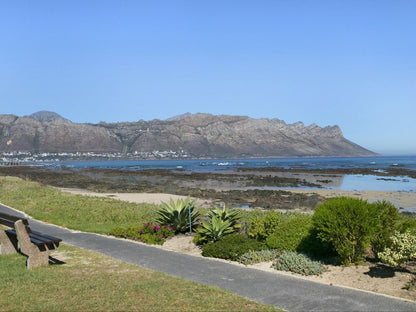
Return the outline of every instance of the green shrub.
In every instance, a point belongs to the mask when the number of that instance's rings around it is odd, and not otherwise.
[[[196,224],[199,220],[199,212],[194,208],[195,200],[191,201],[189,196],[185,200],[179,199],[176,202],[171,199],[169,204],[162,202],[162,207],[157,213],[155,220],[158,224],[169,226],[173,228],[175,234],[180,233],[185,233],[190,230],[190,226],[195,230]],[[191,218],[191,224],[189,223]]]
[[[193,243],[199,246],[201,246],[207,243],[208,242],[205,236],[200,235],[202,234],[197,233],[196,234],[193,239]]]
[[[274,211],[266,212],[266,215],[262,216],[257,216],[252,219],[249,226],[248,231],[248,236],[257,240],[262,241],[266,240],[268,236],[274,232],[280,224],[281,220],[281,216]]]
[[[380,251],[378,255],[382,262],[389,264],[393,266],[398,267],[405,263],[416,259],[416,236],[411,233],[412,232],[406,231],[405,233],[401,233],[397,231],[391,238],[391,246],[386,248],[381,253]]]
[[[139,231],[142,227],[142,226],[138,224],[136,224],[126,227],[118,227],[113,229],[109,234],[114,236],[128,239],[137,240],[139,239]]]
[[[154,244],[163,245],[166,239],[174,234],[172,227],[166,226],[162,226],[150,222],[148,223],[144,223],[141,225],[134,225],[124,228],[121,227],[113,229],[110,234],[119,237],[136,240],[139,240],[147,244]]]
[[[342,264],[356,263],[362,261],[370,242],[375,232],[377,224],[377,209],[375,205],[359,199],[342,197],[329,200],[317,207],[313,216],[313,222],[314,226],[317,231],[318,238],[325,242],[331,243],[340,257]]]
[[[396,225],[396,229],[400,232],[403,233],[407,231],[411,232],[412,234],[416,235],[416,217],[412,216],[405,216],[400,218],[397,227]]]
[[[312,227],[312,216],[305,214],[298,214],[289,219],[282,221],[272,234],[267,237],[266,242],[267,246],[271,249],[273,249],[299,251],[302,242],[308,235]]]
[[[265,245],[257,240],[251,239],[243,235],[237,234],[233,234],[222,237],[223,238],[215,242],[210,242],[206,244],[202,247],[202,255],[206,257],[212,257],[232,260],[236,261],[245,253],[251,250],[258,250],[265,249]]]
[[[143,227],[139,231],[139,239],[143,242],[147,244],[154,244],[163,245],[166,239],[174,234],[173,228],[166,225],[162,226],[148,222],[150,223],[143,223]]]
[[[379,201],[375,203],[376,214],[377,216],[377,224],[375,229],[375,233],[371,240],[371,247],[373,254],[377,257],[378,253],[382,251],[386,248],[391,245],[391,237],[394,233],[399,219],[399,214],[398,210],[392,203],[385,201]]]
[[[263,250],[257,250],[253,251],[251,250],[241,256],[239,260],[240,263],[247,265],[274,260],[280,252],[279,250],[273,249],[267,249]]]
[[[318,237],[318,232],[313,226],[308,234],[303,238],[296,251],[304,253],[312,256],[316,258],[325,259],[326,261],[332,259],[337,256],[337,254],[333,247],[333,245],[329,242],[325,242],[321,241]]]
[[[282,251],[281,253],[273,263],[272,267],[278,270],[284,271],[288,271],[304,275],[319,275],[325,271],[323,264],[317,261],[313,261],[305,255],[301,254],[291,251]]]

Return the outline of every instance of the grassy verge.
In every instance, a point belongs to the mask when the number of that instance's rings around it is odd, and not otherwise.
[[[0,256],[0,311],[158,311],[279,311],[272,307],[256,303],[231,293],[217,288],[200,285],[116,260],[94,252],[63,244],[51,255],[66,263],[32,270],[27,270],[25,265],[26,257],[19,254]]]
[[[109,198],[95,197],[90,197],[79,195],[75,195],[63,192],[55,188],[34,182],[25,181],[15,177],[0,177],[0,201],[4,204],[25,212],[26,213],[37,219],[73,229],[104,234],[109,233],[113,228],[121,226],[128,226],[136,223],[150,220],[152,214],[157,211],[158,206],[150,204],[137,204],[120,201]]]

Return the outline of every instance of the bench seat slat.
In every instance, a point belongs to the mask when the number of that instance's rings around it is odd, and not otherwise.
[[[62,241],[62,239],[49,235],[38,232],[32,231],[31,234],[36,235],[38,235],[44,237],[46,239],[50,240],[51,242],[58,243]]]
[[[39,241],[47,244],[52,243],[53,243],[53,241],[44,237],[40,235],[32,234],[34,233],[29,233],[29,237],[34,240],[38,240]]]
[[[46,244],[44,242],[37,239],[33,237],[30,237],[30,235],[29,235],[30,239],[33,244],[38,245],[38,246]],[[4,231],[15,236],[17,236],[17,234],[15,230],[13,229],[12,230],[8,230]]]
[[[31,232],[29,235],[30,241],[34,244],[38,246],[54,244],[58,244],[60,242],[58,241],[54,241],[47,238],[45,238],[40,235],[33,235]],[[9,230],[6,230],[6,232],[11,234],[15,236],[17,236],[17,234],[15,230],[13,229]]]
[[[29,225],[28,219],[27,218],[23,218],[11,215],[4,213],[0,213],[0,221],[3,220],[10,222],[10,221],[15,222],[19,220],[22,220],[23,224],[27,225],[25,226]]]
[[[14,227],[14,221],[11,221],[0,217],[0,224],[4,225],[8,227]]]

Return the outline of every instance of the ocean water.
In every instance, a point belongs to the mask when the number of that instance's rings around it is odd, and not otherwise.
[[[371,168],[375,170],[382,170],[387,168],[396,167],[411,170],[416,170],[416,156],[400,156],[396,157],[390,156],[384,157],[355,157],[321,158],[270,158],[248,159],[216,159],[202,160],[198,159],[180,160],[121,160],[99,161],[75,161],[49,162],[48,166],[66,166],[72,168],[105,168],[129,170],[160,169],[181,169],[189,171],[202,172],[211,172],[225,170],[234,170],[240,167],[252,167],[256,168],[273,167],[278,167],[286,169],[294,168],[305,169],[347,168]]]
[[[369,168],[375,171],[382,171],[388,168],[400,168],[410,170],[416,170],[416,156],[387,156],[385,157],[349,157],[327,158],[273,158],[251,159],[240,159],[178,160],[136,160],[90,161],[56,162],[44,163],[47,167],[54,168],[65,166],[73,169],[82,168],[91,168],[112,169],[129,170],[162,169],[173,170],[177,169],[198,172],[213,172],[230,171],[235,170],[240,167],[252,167],[257,168],[278,167],[286,169],[296,168],[297,169],[317,169],[340,168],[346,169],[353,168]],[[329,186],[330,189],[343,190],[358,190],[391,191],[416,192],[416,180],[406,176],[400,177],[381,177],[373,175],[343,175],[340,184],[336,186]]]

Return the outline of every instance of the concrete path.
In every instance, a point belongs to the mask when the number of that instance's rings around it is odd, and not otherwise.
[[[30,220],[31,229],[62,238],[65,243],[87,249],[93,250],[117,259],[188,280],[203,284],[215,286],[226,289],[255,301],[275,306],[290,311],[416,311],[416,303],[367,292],[332,286],[316,283],[284,275],[273,274],[259,270],[247,268],[211,259],[191,256],[144,245],[129,241],[89,233],[75,232],[52,225],[45,224],[35,220]],[[24,216],[13,209],[0,205],[0,212]]]

